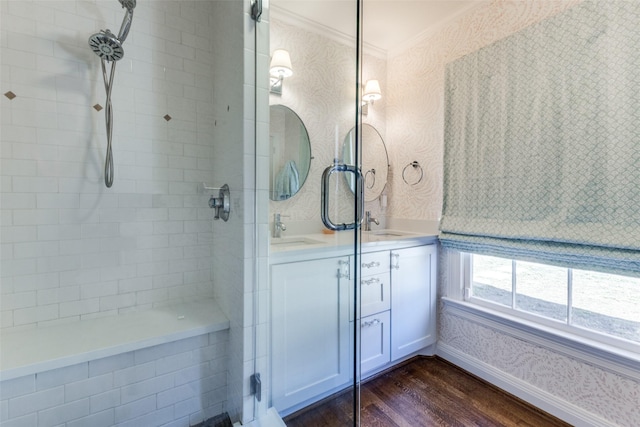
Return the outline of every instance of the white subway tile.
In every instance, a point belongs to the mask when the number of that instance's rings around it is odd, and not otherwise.
[[[66,240],[79,239],[81,236],[81,227],[77,224],[63,224],[59,225],[39,225],[37,228],[37,240]]]
[[[36,376],[36,387],[38,391],[61,386],[67,383],[82,380],[88,377],[88,363],[82,363],[39,373]]]
[[[156,376],[155,365],[155,361],[150,361],[148,362],[134,365],[114,372],[114,386],[119,388],[128,385],[150,379]]]
[[[115,388],[106,392],[94,395],[90,397],[90,407],[92,413],[99,413],[104,411],[111,410],[121,404],[120,397],[120,388]]]
[[[194,399],[199,396],[200,392],[197,386],[197,383],[191,383],[176,387],[169,390],[157,394],[157,404],[158,408],[162,408],[190,399]],[[187,415],[183,412],[179,416]],[[201,408],[197,408],[193,411],[200,409]]]
[[[13,226],[0,227],[0,231],[2,238],[3,243],[9,243],[22,242],[35,241],[37,238],[37,228],[34,226],[24,226],[17,225]]]
[[[37,290],[37,305],[42,305],[55,304],[63,302],[76,301],[80,299],[80,286],[68,286],[57,288]]]
[[[97,298],[112,295],[117,295],[118,291],[118,284],[116,281],[106,282],[103,281],[98,283],[94,283],[84,284],[80,286],[80,295],[82,299],[86,299]]]
[[[168,264],[165,262],[159,261],[161,262],[152,262],[141,264],[136,265],[137,276],[145,276],[160,275],[168,273],[169,269]]]
[[[13,277],[15,281],[15,279],[20,276],[24,276],[33,274],[37,268],[37,259],[10,259],[2,261],[2,269],[0,269],[0,277]]]
[[[64,387],[58,387],[36,392],[23,396],[14,398],[9,400],[9,414],[10,418],[22,416],[31,413],[50,408],[64,404]]]
[[[91,397],[91,396],[111,391],[114,385],[113,374],[109,373],[89,378],[87,378],[88,374],[88,367],[87,369],[87,374],[84,379],[75,381],[69,381],[65,386],[65,401],[70,402]]]
[[[12,310],[24,308],[29,307],[33,307],[37,305],[36,292],[34,291],[27,292],[19,292],[3,295],[0,301],[0,309],[4,311],[7,310]]]
[[[167,208],[155,207],[153,208],[140,208],[136,210],[136,221],[144,221],[148,222],[155,221],[166,221],[169,217]]]
[[[16,291],[34,291],[58,287],[60,282],[58,273],[54,273],[32,274],[13,277],[13,284]],[[6,285],[3,282],[3,287]]]
[[[169,422],[173,420],[173,412],[174,412],[172,407],[166,407],[168,408],[163,408],[132,419],[124,421],[118,424],[119,427],[128,427],[151,426],[160,425],[165,426]]]
[[[31,176],[36,175],[37,170],[37,166],[36,161],[32,160],[12,159],[0,159],[0,168],[3,175],[20,176]]]
[[[119,225],[116,223],[100,223],[96,224],[81,224],[81,235],[83,239],[99,238],[103,238],[117,236],[119,235]]]
[[[170,234],[178,234],[184,232],[184,223],[181,221],[159,221],[153,223],[154,229],[154,234],[159,234],[163,235]]]
[[[89,362],[89,376],[91,377],[98,376],[115,371],[126,369],[134,365],[134,356],[133,351],[95,360]]]
[[[53,408],[44,410],[38,412],[38,426],[49,427],[58,426],[68,421],[70,421],[90,415],[90,402],[88,398],[87,399],[79,400],[57,406]]]
[[[121,398],[123,405],[142,399],[148,396],[152,396],[155,402],[156,394],[165,390],[172,388],[174,384],[173,379],[173,375],[168,374],[155,377],[125,386],[121,387]]]
[[[7,35],[7,48],[27,52],[44,55],[53,56],[53,41],[39,38],[32,35],[9,32]]]
[[[56,209],[15,209],[13,212],[13,224],[18,226],[25,225],[46,225],[57,224],[59,221],[59,211]]]
[[[14,245],[9,243],[0,243],[0,261],[3,260],[13,259],[14,258],[14,254],[13,249]]]
[[[37,425],[37,413],[34,412],[24,416],[10,419],[2,422],[2,427],[32,427]]]
[[[124,293],[135,292],[145,290],[149,290],[153,288],[152,279],[151,277],[141,277],[132,279],[120,280],[118,284],[119,288],[119,293]]]
[[[45,273],[66,271],[78,269],[81,267],[81,260],[77,256],[69,255],[62,256],[55,256],[39,258],[37,260],[37,273]]]
[[[115,251],[107,252],[101,251],[94,253],[87,253],[83,254],[81,258],[81,262],[80,266],[84,269],[103,268],[116,268],[120,266],[119,252]]]
[[[10,49],[4,49],[3,52],[3,62],[4,64],[22,68],[31,69],[36,69],[36,60],[37,56],[36,54],[20,50]]]
[[[99,412],[67,422],[66,427],[84,427],[88,426],[95,427],[110,427],[115,425],[115,409],[110,409]]]
[[[100,310],[103,311],[126,308],[127,307],[134,307],[136,303],[135,293],[127,293],[125,294],[121,294],[110,296],[100,297]]]
[[[35,375],[34,374],[0,382],[0,400],[6,400],[32,393],[36,391],[35,382]]]
[[[27,258],[44,257],[57,256],[59,253],[59,249],[58,242],[52,241],[40,241],[38,242],[34,242],[14,243],[14,258],[18,259],[21,258]]]
[[[79,196],[76,194],[37,194],[37,208],[60,208],[62,209],[67,208],[79,208]]]

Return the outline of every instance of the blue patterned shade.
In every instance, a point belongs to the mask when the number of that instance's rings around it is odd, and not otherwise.
[[[599,1],[583,3],[449,64],[446,73],[444,205],[440,239],[443,245],[453,249],[588,269],[640,274],[640,1]]]

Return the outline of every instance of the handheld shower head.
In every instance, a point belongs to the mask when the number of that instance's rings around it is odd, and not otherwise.
[[[107,61],[118,61],[124,56],[124,52],[121,41],[112,33],[107,29],[89,37],[89,45],[95,54]]]
[[[136,0],[119,0],[123,8],[128,9],[123,20],[120,30],[118,34],[118,39],[122,44],[127,37],[132,23],[133,11],[136,5]]]
[[[120,4],[121,2],[122,7],[128,9],[129,12],[133,12],[133,10],[136,6],[136,0],[119,0]]]
[[[115,72],[116,61],[122,59],[124,55],[124,51],[122,45],[128,35],[132,21],[133,11],[136,6],[136,0],[119,0],[122,7],[127,9],[118,36],[114,35],[108,28],[90,36],[88,41],[89,45],[93,52],[101,58],[101,64],[106,93],[106,98],[105,119],[107,138],[107,152],[105,160],[105,170],[104,172],[105,184],[108,188],[112,186],[114,175],[114,165],[112,151],[112,142],[113,112],[111,100],[111,96]],[[110,66],[110,73],[108,76],[106,62],[112,62]]]

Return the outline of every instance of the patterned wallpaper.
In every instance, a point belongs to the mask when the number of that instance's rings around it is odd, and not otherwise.
[[[504,372],[552,395],[563,401],[573,404],[618,425],[625,426],[637,426],[640,419],[640,383],[596,366],[562,355],[543,347],[499,332],[493,329],[454,315],[446,315],[441,318],[440,340],[478,361],[486,363]]]

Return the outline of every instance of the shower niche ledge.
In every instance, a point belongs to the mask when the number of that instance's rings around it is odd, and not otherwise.
[[[37,328],[6,332],[2,332],[2,345],[0,349],[0,380],[7,380],[115,355],[205,334],[229,329],[229,321],[213,299],[156,308],[149,310]]]

